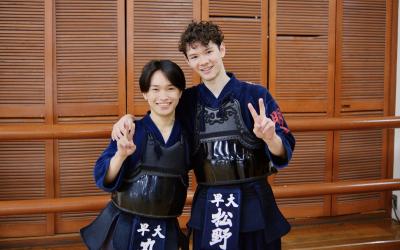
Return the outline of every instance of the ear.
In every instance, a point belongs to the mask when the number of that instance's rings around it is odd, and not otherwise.
[[[143,96],[146,101],[147,99],[147,93],[142,93]]]
[[[221,57],[224,57],[226,52],[226,48],[224,42],[222,42],[219,48],[220,49]]]

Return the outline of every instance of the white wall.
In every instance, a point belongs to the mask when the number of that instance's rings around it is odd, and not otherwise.
[[[396,116],[400,116],[400,35],[400,19],[399,17],[398,24],[398,30],[397,61],[396,93]],[[394,178],[400,178],[400,128],[396,128],[398,129],[395,129],[395,136],[394,157],[394,169],[393,174]],[[392,192],[397,195],[398,199],[397,203],[397,214],[400,218],[400,190]],[[400,17],[400,8],[398,11]]]

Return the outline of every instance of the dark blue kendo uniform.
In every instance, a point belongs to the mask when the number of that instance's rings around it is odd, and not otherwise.
[[[112,141],[99,158],[96,163],[94,170],[96,185],[105,191],[112,193],[112,200],[94,221],[88,226],[81,230],[81,236],[89,249],[142,249],[141,244],[147,244],[157,237],[159,241],[153,245],[153,249],[177,250],[179,246],[185,249],[188,244],[180,229],[177,218],[181,214],[186,198],[188,183],[188,152],[186,140],[183,134],[180,123],[175,121],[171,134],[166,143],[148,113],[143,119],[135,122],[135,132],[133,140],[136,146],[136,151],[125,160],[118,175],[112,184],[104,185],[104,179],[110,164],[111,159],[117,151],[117,143]]]
[[[191,217],[187,226],[194,231],[193,241],[194,249],[252,249],[280,249],[280,238],[290,231],[290,226],[277,207],[271,188],[267,181],[266,176],[287,165],[292,156],[295,144],[295,139],[289,130],[277,104],[267,90],[261,86],[240,81],[229,73],[230,80],[216,99],[212,93],[203,83],[185,90],[177,109],[177,115],[182,122],[189,134],[191,148],[192,166],[195,172],[198,185],[193,200]],[[258,98],[264,99],[267,117],[275,122],[276,132],[281,139],[286,152],[285,158],[280,158],[271,154],[266,144],[252,133],[254,122],[246,104],[251,103],[259,113]]]

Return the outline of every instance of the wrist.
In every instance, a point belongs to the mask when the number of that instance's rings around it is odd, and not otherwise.
[[[119,151],[117,151],[114,156],[114,157],[116,161],[120,161],[123,162],[127,157],[127,155],[125,154],[123,154]]]
[[[267,139],[263,139],[266,144],[269,145],[276,143],[280,141],[280,138],[275,132],[272,137]]]

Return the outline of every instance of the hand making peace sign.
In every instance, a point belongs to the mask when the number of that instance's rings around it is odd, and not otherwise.
[[[267,142],[273,139],[273,138],[275,134],[275,123],[270,119],[266,116],[265,107],[262,97],[258,100],[259,108],[259,115],[251,103],[248,103],[248,107],[253,118],[254,122],[254,126],[253,131],[256,136],[261,139],[262,139]]]
[[[130,130],[124,129],[123,132],[123,136],[117,139],[117,145],[118,149],[117,153],[124,158],[125,158],[134,153],[136,149],[136,146],[133,141],[134,129]]]

